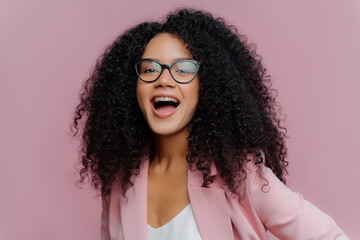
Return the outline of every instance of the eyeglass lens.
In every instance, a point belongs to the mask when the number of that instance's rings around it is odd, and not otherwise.
[[[170,70],[172,75],[177,81],[182,82],[187,82],[193,79],[196,74],[198,69],[198,65],[193,62],[189,61],[180,61],[176,63],[170,68]],[[146,60],[147,61],[142,61],[138,63],[137,67],[137,71],[139,75],[140,78],[145,81],[153,81],[158,78],[160,74],[162,69],[160,64],[154,61]]]

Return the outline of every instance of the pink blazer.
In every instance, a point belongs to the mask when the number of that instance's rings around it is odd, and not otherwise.
[[[221,178],[217,175],[217,171],[214,162],[211,166],[211,175],[216,175],[213,182],[208,188],[202,187],[202,173],[198,170],[192,171],[188,168],[188,193],[196,221],[201,235],[204,240],[239,240],[268,239],[267,230],[280,239],[322,239],[326,240],[335,239],[349,239],[344,232],[340,229],[332,218],[304,199],[302,195],[287,188],[274,174],[271,169],[262,165],[263,175],[269,182],[268,187],[263,187],[264,193],[261,189],[264,183],[255,172],[257,168],[251,161],[246,163],[248,175],[243,185],[246,195],[241,204],[235,199],[231,197],[228,190],[223,187]],[[120,183],[117,181],[113,184],[110,196],[110,203],[108,208],[102,201],[101,228],[101,240],[147,240],[147,191],[149,159],[144,157],[140,167],[140,172],[138,176],[133,175],[131,179],[135,184],[127,190],[126,194],[128,201],[121,195]]]

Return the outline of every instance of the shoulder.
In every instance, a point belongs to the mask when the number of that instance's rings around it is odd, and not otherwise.
[[[244,166],[247,176],[245,185],[247,189],[246,191],[249,196],[254,202],[256,205],[257,201],[276,201],[280,198],[285,198],[290,199],[292,195],[296,199],[298,199],[297,194],[289,189],[284,183],[280,181],[271,169],[264,164],[264,156],[261,150],[262,156],[262,161],[260,161],[252,155],[249,156],[247,161]]]
[[[244,164],[243,170],[244,170],[246,174],[245,183],[245,187],[247,187],[247,191],[251,193],[251,192],[255,192],[261,189],[267,192],[270,190],[270,186],[272,185],[281,183],[283,186],[283,184],[276,176],[270,168],[265,165],[265,158],[264,154],[262,150],[260,150],[260,156],[258,157],[254,155],[256,154],[250,153],[245,156],[247,160]]]
[[[303,199],[301,194],[293,191],[280,181],[271,169],[264,164],[265,160],[262,150],[262,155],[260,159],[251,154],[247,156],[248,161],[244,164],[244,169],[246,172],[246,176],[242,191],[245,195],[244,196],[249,202],[254,209],[256,213],[265,223],[267,220],[274,219],[273,217],[277,215],[282,216],[288,211],[291,212],[300,205]]]

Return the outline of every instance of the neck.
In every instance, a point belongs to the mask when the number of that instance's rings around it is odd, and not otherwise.
[[[154,142],[153,157],[150,163],[152,167],[156,172],[161,173],[177,172],[181,169],[187,168],[186,154],[188,153],[188,142],[187,138],[189,135],[188,129],[184,128],[183,130],[175,134],[171,135],[160,135],[154,134],[153,138]]]

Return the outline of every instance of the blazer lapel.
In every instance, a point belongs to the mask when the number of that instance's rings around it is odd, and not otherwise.
[[[121,195],[120,198],[120,210],[123,238],[117,240],[147,240],[147,189],[149,160],[146,156],[141,163],[140,168],[140,172],[138,176],[132,175],[130,180],[135,184],[126,191],[126,195],[127,199]]]
[[[217,170],[213,161],[210,168],[211,171],[209,175],[214,176],[214,182],[207,188],[201,186],[203,182],[202,172],[198,170],[194,171],[188,170],[188,190],[191,203],[195,218],[201,235],[204,240],[216,240],[221,239],[234,240],[230,216],[228,211],[226,198],[222,183],[217,175]]]
[[[201,235],[204,240],[226,239],[233,240],[233,234],[230,216],[228,211],[226,198],[222,183],[217,176],[215,176],[214,181],[208,188],[202,187],[202,172],[198,170],[193,171],[188,168],[188,191],[190,200],[196,221]],[[140,166],[140,172],[138,176],[133,175],[131,180],[135,184],[127,190],[126,194],[127,200],[121,194],[120,199],[120,212],[123,236],[125,240],[142,239],[147,239],[147,194],[148,178],[149,158],[145,157]],[[211,167],[211,175],[218,175],[213,161]]]

